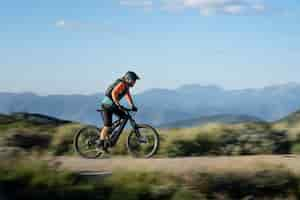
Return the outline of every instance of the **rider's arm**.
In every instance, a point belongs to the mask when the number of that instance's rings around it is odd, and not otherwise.
[[[131,107],[134,107],[134,105],[132,97],[130,93],[130,91],[127,91],[129,92],[125,94],[125,97]]]
[[[113,89],[112,94],[112,99],[117,106],[120,106],[119,99],[118,100],[118,95],[124,90],[126,86],[125,87],[124,83],[121,82]]]

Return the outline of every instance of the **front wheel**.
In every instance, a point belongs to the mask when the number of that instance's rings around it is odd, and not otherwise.
[[[139,124],[141,125],[137,125],[137,129],[130,132],[127,139],[127,146],[129,153],[130,153],[134,156],[140,158],[149,158],[153,156],[157,151],[159,147],[159,136],[155,128],[145,124]]]

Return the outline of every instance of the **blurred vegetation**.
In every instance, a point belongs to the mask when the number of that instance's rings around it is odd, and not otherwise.
[[[300,199],[300,177],[281,167],[260,166],[251,172],[203,171],[179,176],[157,172],[129,171],[119,170],[113,173],[112,177],[97,179],[84,179],[77,174],[71,172],[63,171],[56,166],[48,163],[41,162],[39,158],[29,158],[33,155],[37,156],[47,154],[60,155],[73,154],[72,146],[74,134],[84,125],[77,123],[65,122],[61,123],[41,120],[37,123],[32,119],[0,115],[0,156],[2,160],[0,164],[0,198],[5,199],[71,199],[130,200],[164,200],[221,199],[225,200],[236,199],[275,199]],[[272,123],[246,123],[233,125],[211,124],[195,128],[177,129],[160,129],[161,146],[158,155],[162,157],[214,155],[242,155],[267,154],[300,153],[300,120],[291,120],[290,116],[287,121],[283,120]],[[126,143],[127,132],[121,136],[117,146],[112,150],[113,154],[122,155],[127,154]]]
[[[0,197],[8,199],[71,199],[75,200],[79,199],[116,200],[164,200],[221,199],[225,200],[236,199],[255,199],[259,200],[268,199],[299,199],[300,195],[300,178],[296,175],[283,168],[265,166],[251,173],[239,172],[213,172],[203,171],[178,177],[173,175],[156,172],[128,171],[120,170],[113,172],[112,176],[104,178],[92,179],[81,178],[78,174],[70,172],[58,170],[56,166],[52,166],[48,163],[42,162],[33,158],[29,160],[14,160],[1,162],[0,167]]]
[[[288,133],[282,130],[274,130],[271,125],[262,123],[248,123],[250,124],[227,125],[211,124],[197,128],[182,130],[170,130],[167,134],[166,144],[164,144],[164,153],[171,157],[180,156],[190,156],[213,155],[246,155],[269,154],[285,154],[290,153],[291,149],[292,141],[289,140]],[[179,133],[184,136],[177,137]],[[180,133],[183,131],[187,132],[184,134]],[[184,137],[186,134],[189,137]]]
[[[290,116],[277,122],[272,123],[256,122],[231,125],[217,124],[209,124],[198,127],[190,128],[185,128],[163,129],[159,130],[161,142],[160,148],[158,152],[158,156],[163,157],[193,156],[212,155],[245,155],[268,154],[286,154],[291,153],[300,154],[300,118],[298,113],[295,113]],[[0,115],[0,154],[9,154],[9,149],[16,148],[29,152],[39,152],[40,154],[69,155],[73,154],[73,137],[80,128],[84,126],[83,124],[75,123],[49,118],[43,118],[38,115],[31,116],[28,113],[25,117],[20,115]],[[121,137],[117,145],[111,150],[112,154],[119,155],[127,155],[126,140],[128,135],[126,131]]]

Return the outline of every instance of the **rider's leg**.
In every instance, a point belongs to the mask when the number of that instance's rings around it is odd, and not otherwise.
[[[111,128],[106,126],[104,126],[101,131],[100,136],[100,140],[98,144],[98,147],[102,148],[105,152],[109,152],[107,151],[108,145],[108,144],[104,141],[108,139],[108,136],[110,132]]]
[[[101,131],[100,134],[100,140],[104,140],[108,139],[108,135],[110,134],[111,127],[107,126],[104,126]]]
[[[106,143],[103,141],[107,140],[110,133],[111,128],[112,124],[112,117],[113,113],[112,113],[111,109],[104,107],[103,108],[103,118],[104,126],[101,130],[99,134],[100,136],[100,143],[99,145],[104,148],[104,151],[106,148],[104,144]]]
[[[103,114],[102,112],[104,126],[102,130],[101,130],[99,134],[100,134],[100,139],[103,140],[107,138],[110,128],[111,126],[112,128],[112,120],[113,112],[110,107],[102,106],[103,110]]]
[[[127,116],[125,112],[121,110],[114,106],[112,106],[108,108],[104,107],[103,117],[104,119],[104,126],[101,132],[100,133],[100,140],[104,140],[109,138],[108,137],[112,130],[112,124],[113,114],[114,114],[122,118],[126,118],[126,116]]]

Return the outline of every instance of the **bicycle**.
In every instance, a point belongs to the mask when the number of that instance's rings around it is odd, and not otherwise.
[[[106,144],[108,148],[112,148],[116,145],[128,122],[129,121],[132,129],[127,137],[126,144],[127,149],[129,153],[135,157],[142,158],[149,158],[153,156],[157,151],[159,147],[159,135],[156,129],[149,125],[145,124],[137,124],[133,117],[133,113],[136,113],[131,109],[123,108],[126,114],[126,118],[122,118],[118,117],[114,122],[113,121],[111,134],[109,136],[108,140],[106,140]],[[105,153],[96,146],[100,138],[99,134],[101,129],[100,129],[95,126],[85,126],[78,131],[74,137],[74,147],[76,152],[81,156],[85,158],[98,158]],[[101,113],[103,118],[103,110],[96,110]]]

